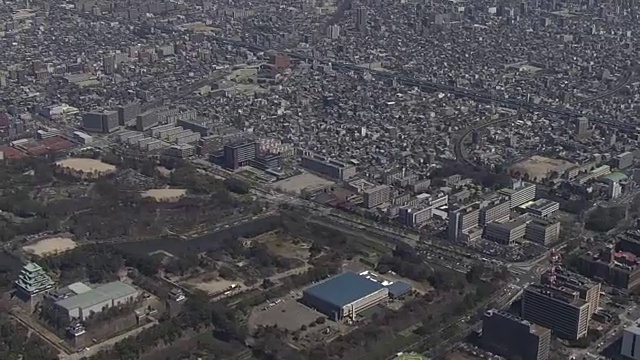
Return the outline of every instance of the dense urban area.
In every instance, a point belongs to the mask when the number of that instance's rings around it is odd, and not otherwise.
[[[298,1],[122,0],[94,1],[0,0],[0,360],[426,360],[473,360],[640,359],[640,167],[640,64],[635,57],[640,49],[640,5],[634,0],[302,0]]]

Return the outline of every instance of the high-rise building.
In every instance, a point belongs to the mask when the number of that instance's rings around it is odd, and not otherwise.
[[[327,29],[327,36],[331,39],[338,39],[340,36],[340,26],[336,24],[332,25],[330,25]]]
[[[118,112],[114,111],[103,111],[101,112],[90,112],[83,114],[83,127],[85,131],[92,132],[111,133],[119,128],[119,123]]]
[[[368,189],[363,192],[363,200],[365,208],[372,208],[379,205],[389,201],[391,189],[388,185],[381,185]]]
[[[589,126],[589,122],[587,118],[585,117],[580,117],[575,120],[576,122],[576,134],[578,137],[582,137],[586,135],[587,135],[588,130]]]
[[[451,210],[448,215],[448,229],[449,239],[456,242],[462,240],[466,232],[479,225],[479,203],[475,203]]]
[[[115,73],[117,66],[117,59],[116,54],[111,53],[103,56],[103,70],[105,74],[110,75]]]
[[[556,266],[541,275],[541,284],[578,291],[580,298],[589,304],[589,313],[590,315],[596,312],[600,305],[600,300],[601,284],[590,279],[584,276],[564,268]]]
[[[236,169],[240,167],[249,165],[252,161],[256,159],[257,155],[257,151],[258,147],[256,141],[252,141],[248,142],[241,142],[241,143],[225,145],[224,148],[224,166],[231,169]]]
[[[141,131],[145,131],[154,126],[158,124],[158,117],[156,112],[152,109],[144,112],[136,116],[136,130]]]
[[[356,9],[356,30],[360,32],[366,32],[367,29],[368,13],[367,9],[363,7],[360,7]]]
[[[499,193],[508,197],[510,201],[510,207],[514,208],[526,203],[535,199],[536,189],[536,185],[519,180],[515,180],[511,188],[504,188],[498,191]]]
[[[482,326],[482,333],[481,342],[483,347],[496,354],[509,359],[518,358],[522,360],[547,360],[549,357],[551,331],[547,328],[534,324],[508,313],[497,310],[489,310],[484,315]]]
[[[117,108],[119,124],[123,126],[130,122],[136,119],[136,116],[141,112],[140,103],[133,102],[128,104],[122,105]]]
[[[640,360],[640,328],[638,322],[624,329],[623,333],[621,349],[620,352],[624,357],[629,359]]]
[[[535,284],[525,287],[522,299],[522,317],[527,320],[548,328],[558,337],[568,339],[578,339],[587,335],[588,327],[588,323],[590,316],[590,304],[580,298],[578,291],[550,286]]]
[[[510,202],[507,198],[503,197],[498,197],[485,201],[481,202],[480,207],[480,213],[479,224],[484,227],[487,223],[496,222],[500,222],[508,220],[510,216]]]

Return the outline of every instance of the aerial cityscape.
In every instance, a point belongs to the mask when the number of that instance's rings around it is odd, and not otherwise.
[[[640,5],[634,0],[262,0],[153,0],[66,1],[0,0],[0,360],[428,360],[576,360],[589,359],[640,360],[640,255],[640,62]]]

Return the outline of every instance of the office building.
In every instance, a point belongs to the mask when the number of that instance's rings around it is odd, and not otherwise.
[[[89,135],[80,131],[76,131],[74,132],[73,133],[73,139],[77,141],[84,145],[88,145],[92,143],[93,139],[90,135]]]
[[[484,315],[482,325],[482,335],[480,341],[484,348],[493,353],[508,359],[512,359],[517,358],[523,360],[548,360],[549,356],[551,332],[549,329],[529,322],[506,312],[495,310],[489,310]]]
[[[622,342],[620,350],[620,354],[626,358],[636,360],[640,360],[640,328],[637,321],[633,325],[626,327],[623,332]]]
[[[112,54],[107,54],[103,56],[103,72],[107,75],[111,75],[115,73],[117,68],[117,59],[116,54],[110,53]]]
[[[84,130],[89,132],[110,133],[118,129],[119,125],[118,112],[114,111],[110,111],[106,111],[98,112],[89,112],[84,114],[82,119],[83,125]]]
[[[590,304],[580,298],[579,293],[573,290],[543,285],[534,284],[527,286],[524,290],[522,300],[522,316],[524,319],[548,328],[557,336],[561,338],[573,340],[581,338],[587,335],[588,327],[588,322],[590,318]]]
[[[519,207],[525,212],[533,215],[539,217],[547,217],[552,215],[559,210],[559,203],[546,199],[538,199],[538,200],[527,202]]]
[[[379,282],[372,280],[358,274],[350,272],[346,272],[338,275],[314,285],[303,291],[303,296],[301,301],[308,306],[313,308],[330,318],[337,321],[347,317],[354,320],[358,313],[371,308],[387,300],[389,296],[389,290]]]
[[[484,226],[492,222],[502,222],[508,220],[510,216],[510,202],[507,198],[503,197],[500,197],[481,202],[480,206],[479,219],[479,225]]]
[[[224,145],[223,165],[230,169],[236,169],[243,166],[249,166],[252,161],[256,159],[257,155],[257,143],[253,141],[248,142],[243,142],[234,144]]]
[[[560,222],[553,222],[539,218],[531,217],[526,225],[525,234],[525,239],[537,243],[544,245],[548,245],[559,240],[560,226]]]
[[[346,181],[356,176],[357,172],[356,167],[353,165],[308,152],[303,150],[301,160],[301,166],[313,171],[334,179]]]
[[[510,245],[523,239],[525,235],[528,219],[524,218],[518,218],[507,222],[501,223],[494,222],[489,223],[484,227],[483,238],[505,245]]]
[[[157,113],[153,110],[149,110],[140,114],[135,117],[136,123],[136,130],[141,131],[146,131],[159,123]]]
[[[140,103],[133,102],[128,104],[122,105],[117,107],[119,125],[124,126],[129,124],[133,122],[140,113],[141,109]]]
[[[541,275],[541,284],[577,291],[580,298],[589,304],[589,315],[596,313],[600,305],[600,300],[601,284],[577,273],[571,271],[560,266],[556,266]]]
[[[389,200],[391,189],[388,185],[380,185],[363,191],[363,203],[366,208],[372,208],[382,204],[388,202]]]
[[[84,321],[93,314],[99,313],[112,307],[125,305],[134,302],[140,293],[137,289],[123,282],[117,281],[102,285],[94,289],[82,283],[71,284],[69,287],[72,292],[68,297],[65,296],[61,299],[54,302],[54,307],[59,316],[72,320]]]
[[[448,213],[448,229],[449,239],[452,241],[463,241],[466,233],[473,228],[479,226],[479,203],[474,203],[469,205],[453,209]]]
[[[521,205],[531,201],[535,199],[536,189],[536,185],[519,180],[516,180],[511,188],[504,188],[498,191],[500,194],[508,197],[510,202],[510,208],[515,208]]]

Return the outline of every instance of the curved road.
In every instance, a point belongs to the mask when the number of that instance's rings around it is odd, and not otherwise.
[[[476,166],[464,154],[463,148],[464,146],[464,141],[473,131],[478,130],[501,123],[517,120],[518,116],[511,116],[513,117],[508,117],[485,122],[479,125],[469,127],[461,131],[456,138],[454,146],[454,155],[458,161],[471,166]],[[593,97],[577,101],[568,105],[574,105],[582,103],[587,103],[612,96],[633,81],[639,68],[634,67],[627,75],[622,82],[613,88],[599,94]],[[636,128],[628,124],[604,120],[590,119],[591,122],[598,123],[621,129],[634,129]],[[551,111],[540,110],[538,111],[564,115],[555,109]]]

